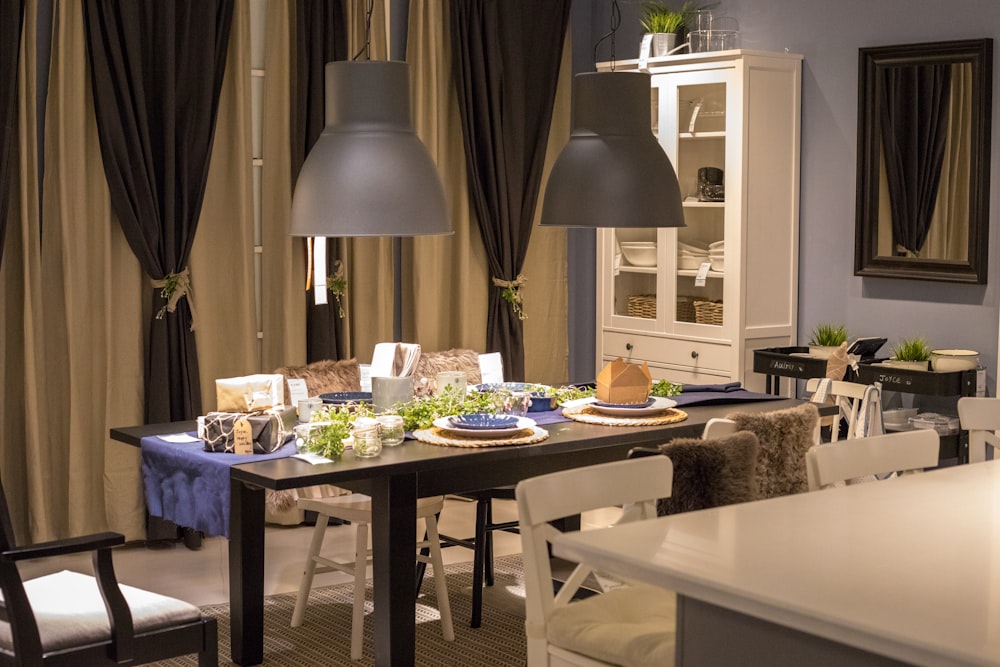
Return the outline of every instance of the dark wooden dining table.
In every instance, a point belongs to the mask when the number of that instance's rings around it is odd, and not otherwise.
[[[511,484],[541,474],[622,459],[633,446],[655,446],[678,437],[699,437],[707,420],[737,411],[767,411],[792,407],[803,402],[792,398],[745,403],[682,407],[688,418],[672,424],[648,426],[608,426],[569,421],[544,426],[550,436],[536,444],[471,448],[433,445],[407,439],[402,446],[384,448],[378,458],[362,459],[346,453],[336,462],[313,464],[291,457],[233,465],[230,474],[229,565],[232,662],[241,665],[262,664],[264,645],[265,491],[328,484],[371,495],[373,512],[372,527],[375,664],[382,666],[413,665],[415,656],[414,547],[416,540],[416,502],[418,497],[465,492]],[[142,437],[194,429],[194,422],[112,428],[111,438],[137,446]]]

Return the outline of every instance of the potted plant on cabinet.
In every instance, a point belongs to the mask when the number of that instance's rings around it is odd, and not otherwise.
[[[645,31],[653,36],[652,41],[651,55],[655,57],[667,55],[676,45],[678,32],[684,27],[685,19],[684,11],[672,10],[661,2],[652,1],[644,4],[642,8],[642,15],[640,22]]]
[[[847,341],[847,331],[846,326],[825,323],[821,323],[816,326],[811,335],[809,342],[809,349],[810,355],[821,358],[829,358],[841,345]]]
[[[921,336],[912,338],[901,338],[898,343],[891,347],[892,358],[882,363],[893,367],[928,371],[931,354],[931,346]]]

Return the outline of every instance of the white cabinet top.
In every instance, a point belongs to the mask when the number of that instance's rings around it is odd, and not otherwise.
[[[582,561],[617,574],[668,587],[684,595],[856,647],[920,665],[1000,665],[1000,460],[954,467],[902,478],[718,508],[563,536],[554,545],[555,555]]]

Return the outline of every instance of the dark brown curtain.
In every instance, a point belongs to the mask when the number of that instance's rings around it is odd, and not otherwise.
[[[296,33],[294,63],[296,78],[292,114],[292,173],[294,183],[306,156],[325,126],[325,63],[348,58],[345,0],[298,0],[296,8]],[[344,358],[346,354],[344,321],[339,315],[339,308],[332,298],[328,304],[316,305],[311,291],[306,291],[307,335],[307,361]],[[327,239],[327,275],[333,275],[337,261],[343,257],[343,243],[338,239]]]
[[[24,8],[24,1],[6,0],[0,3],[0,264],[3,260],[4,242],[11,194],[14,188],[16,170],[13,169],[14,153],[13,148],[17,141],[17,110],[18,68]]]
[[[892,219],[894,251],[898,245],[916,255],[925,243],[935,208],[943,163],[948,128],[951,85],[951,64],[940,64],[883,68],[880,77],[880,114],[881,132]]]
[[[203,200],[233,13],[233,0],[158,0],[154,2],[120,2],[113,0],[83,0],[87,47],[101,150],[113,210],[132,249],[145,272],[155,281],[179,284],[180,299],[168,305],[161,286],[154,286],[146,375],[146,422],[153,423],[192,419],[201,412],[198,364],[189,294],[184,295],[188,264]]]
[[[539,189],[571,0],[451,0],[450,11],[454,68],[464,138],[470,194],[489,261],[491,280],[509,284],[517,282],[526,256]],[[513,308],[502,296],[503,288],[493,283],[488,296],[487,350],[500,352],[510,380],[524,380],[523,324]]]

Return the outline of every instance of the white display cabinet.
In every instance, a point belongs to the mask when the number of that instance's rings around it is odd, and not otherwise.
[[[618,356],[634,362],[648,362],[654,378],[689,384],[715,384],[740,380],[749,389],[762,390],[764,379],[752,373],[753,349],[794,345],[797,337],[798,240],[801,56],[742,50],[654,58],[645,63],[651,76],[651,119],[653,131],[675,167],[682,192],[686,227],[655,229],[604,229],[598,233],[598,369]],[[615,62],[615,71],[638,70],[638,61]]]

